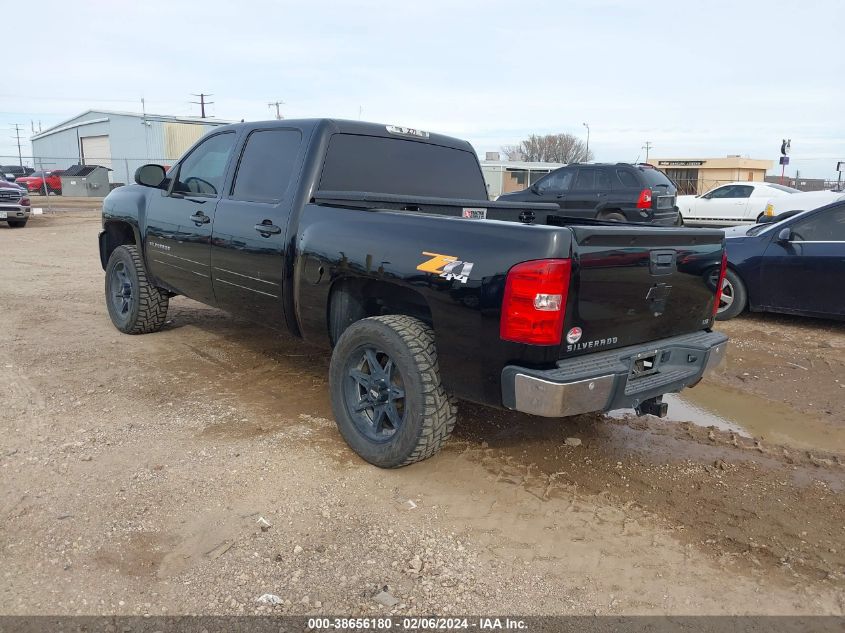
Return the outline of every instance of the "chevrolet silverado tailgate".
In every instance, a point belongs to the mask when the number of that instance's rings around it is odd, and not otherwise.
[[[711,326],[716,287],[713,271],[717,273],[721,264],[724,236],[720,230],[621,226],[570,226],[574,237],[572,274],[560,358],[641,343],[694,332]]]

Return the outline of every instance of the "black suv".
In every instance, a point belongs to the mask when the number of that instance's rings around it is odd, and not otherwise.
[[[571,164],[551,172],[527,189],[502,195],[497,199],[504,201],[548,202],[557,203],[567,216],[676,226],[683,223],[676,202],[677,190],[673,182],[661,171],[649,165],[618,163],[614,164]]]
[[[35,170],[32,168],[19,165],[0,165],[0,171],[4,176],[4,180],[10,182],[14,182],[17,178],[31,175]]]

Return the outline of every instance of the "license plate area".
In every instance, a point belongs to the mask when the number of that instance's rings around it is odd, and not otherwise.
[[[658,373],[659,369],[658,352],[642,353],[633,358],[631,369],[629,373],[629,380],[633,380]]]
[[[0,211],[0,219],[6,219],[7,217],[7,212],[5,211]]]

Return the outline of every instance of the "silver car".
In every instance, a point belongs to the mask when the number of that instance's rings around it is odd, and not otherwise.
[[[15,185],[4,182],[0,182],[0,222],[6,221],[11,228],[21,228],[25,226],[31,214],[31,205],[30,200],[26,191]]]

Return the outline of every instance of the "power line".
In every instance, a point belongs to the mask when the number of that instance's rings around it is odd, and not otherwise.
[[[650,149],[652,149],[653,145],[650,141],[646,141],[644,146],[640,149],[644,149],[646,151],[645,162],[648,163]]]
[[[192,96],[196,96],[200,98],[200,102],[190,102],[201,106],[201,118],[206,118],[205,106],[213,104],[215,102],[205,101],[206,97],[214,96],[211,94],[207,94],[203,93],[197,94],[192,93]]]
[[[280,112],[280,106],[286,103],[283,101],[276,101],[268,103],[268,107],[272,109],[275,105],[276,115],[276,119],[279,120],[284,119]]]

